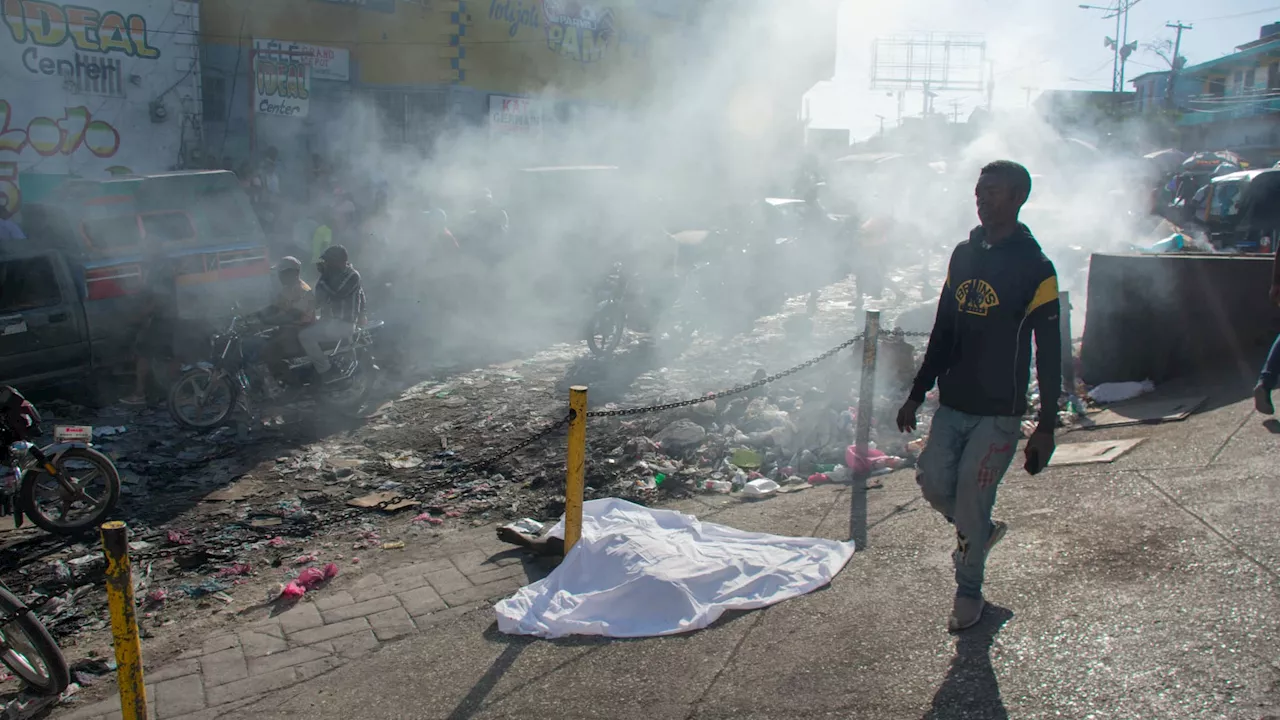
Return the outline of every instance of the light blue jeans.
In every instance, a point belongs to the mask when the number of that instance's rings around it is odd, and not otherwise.
[[[926,446],[919,459],[917,477],[924,498],[956,528],[957,546],[953,556],[958,596],[981,598],[985,567],[986,548],[992,529],[991,514],[996,498],[997,487],[1010,465],[1021,434],[1021,418],[1014,416],[974,416],[943,406],[934,416]]]

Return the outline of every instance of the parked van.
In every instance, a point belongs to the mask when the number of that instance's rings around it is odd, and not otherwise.
[[[200,171],[92,180],[71,179],[40,202],[23,205],[23,228],[29,240],[0,243],[0,381],[20,386],[87,379],[96,372],[128,367],[146,278],[153,264],[167,262],[177,277],[178,354],[202,354],[206,347],[183,347],[188,336],[199,346],[235,303],[252,308],[268,304],[272,280],[265,238],[245,194],[234,175],[225,171]]]

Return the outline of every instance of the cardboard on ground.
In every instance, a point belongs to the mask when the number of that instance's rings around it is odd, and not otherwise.
[[[1143,442],[1145,438],[1076,443],[1069,443],[1057,446],[1050,461],[1049,466],[1065,466],[1104,463],[1110,463]]]

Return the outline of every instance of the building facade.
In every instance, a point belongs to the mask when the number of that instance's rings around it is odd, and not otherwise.
[[[19,212],[23,201],[37,201],[69,176],[96,178],[114,174],[161,172],[197,163],[202,139],[200,70],[198,48],[199,20],[195,3],[176,0],[105,0],[90,7],[42,0],[0,0],[0,66],[5,70],[0,77],[0,204]]]
[[[1262,27],[1258,39],[1238,47],[1235,53],[1183,69],[1174,87],[1186,96],[1179,108],[1182,112],[1178,122],[1184,148],[1204,150],[1228,149],[1253,157],[1258,161],[1274,160],[1280,154],[1280,65],[1280,22]]]

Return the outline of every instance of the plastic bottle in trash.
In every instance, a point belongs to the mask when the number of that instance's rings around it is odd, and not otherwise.
[[[731,482],[732,490],[736,492],[742,490],[746,485],[748,481],[748,476],[743,471],[738,471],[734,476]]]

